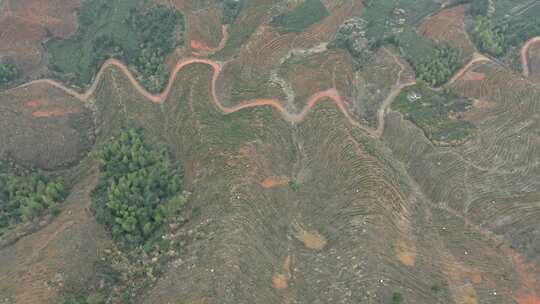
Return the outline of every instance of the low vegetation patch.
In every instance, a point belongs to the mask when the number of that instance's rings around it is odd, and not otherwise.
[[[43,214],[48,211],[57,216],[60,211],[58,204],[64,200],[68,193],[68,190],[62,179],[50,179],[38,170],[26,168],[16,164],[11,161],[4,162],[0,161],[0,235],[12,226],[18,223],[31,220]]]
[[[126,62],[135,70],[144,86],[152,92],[157,92],[163,88],[168,78],[167,72],[164,64],[165,58],[173,49],[183,43],[184,18],[182,14],[177,10],[161,5],[157,5],[145,10],[141,8],[142,4],[141,0],[129,1],[90,0],[84,3],[78,12],[80,26],[74,37],[68,40],[52,39],[46,44],[49,54],[50,68],[77,86],[85,86],[89,84],[100,66],[107,58],[118,58]]]
[[[328,10],[320,0],[306,0],[290,11],[276,16],[272,21],[272,25],[280,27],[286,32],[302,32],[310,26],[326,18],[329,14]]]
[[[110,140],[101,147],[97,153],[97,158],[101,165],[101,175],[98,185],[92,194],[92,207],[95,212],[98,222],[103,223],[111,232],[114,238],[122,241],[125,245],[135,246],[145,244],[157,235],[162,225],[181,210],[186,200],[181,191],[180,182],[180,172],[170,161],[167,152],[163,149],[155,149],[146,144],[140,131],[130,129],[121,132],[119,136]]]
[[[420,84],[405,88],[397,97],[392,106],[393,109],[402,113],[407,119],[411,121],[423,130],[426,136],[434,143],[440,145],[456,145],[462,143],[472,135],[475,129],[474,125],[463,118],[463,113],[467,111],[472,105],[472,101],[460,97],[450,92],[438,91],[434,91],[421,82]]]
[[[19,75],[19,72],[17,68],[14,64],[8,63],[0,63],[0,89],[4,88],[17,79]]]

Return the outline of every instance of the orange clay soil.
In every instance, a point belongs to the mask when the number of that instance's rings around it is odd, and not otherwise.
[[[47,100],[43,99],[33,99],[35,100],[30,100],[24,103],[24,106],[28,108],[37,107],[41,105],[47,104],[48,102]]]
[[[48,117],[59,117],[64,116],[67,114],[77,113],[80,111],[76,109],[65,109],[55,108],[57,109],[48,110],[36,111],[32,113],[33,118],[34,117],[41,117],[39,118]]]
[[[267,178],[260,183],[262,187],[268,189],[287,185],[290,181],[289,177],[285,176],[273,176]]]

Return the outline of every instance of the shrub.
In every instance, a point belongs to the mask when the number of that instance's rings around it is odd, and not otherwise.
[[[504,51],[504,37],[500,29],[494,28],[491,23],[490,19],[484,16],[477,16],[474,20],[472,35],[473,40],[477,45],[481,51],[496,56],[502,55]]]

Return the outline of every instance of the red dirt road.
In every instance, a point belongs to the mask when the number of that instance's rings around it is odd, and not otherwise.
[[[530,71],[528,61],[528,52],[530,47],[534,44],[538,42],[540,42],[540,36],[536,37],[534,37],[530,39],[525,43],[520,52],[521,64],[522,64],[523,76],[527,78],[528,76],[529,78]]]
[[[192,53],[195,56],[208,56],[213,54],[223,49],[228,39],[228,25],[223,25],[222,28],[222,37],[217,47],[210,47],[196,40],[191,40],[190,42],[190,46],[192,50],[197,51]]]
[[[157,95],[153,95],[143,88],[126,66],[118,60],[114,59],[107,60],[102,66],[96,76],[95,80],[86,92],[80,93],[52,79],[42,79],[29,82],[16,88],[24,88],[36,84],[45,83],[60,89],[83,102],[87,102],[95,91],[105,72],[111,67],[116,67],[127,77],[130,82],[139,93],[152,102],[157,103],[161,103],[165,101],[169,95],[178,73],[185,67],[192,64],[206,64],[213,68],[213,74],[211,82],[211,93],[215,104],[223,113],[228,114],[247,108],[262,106],[270,106],[282,113],[285,119],[292,123],[296,123],[301,122],[309,111],[319,100],[327,98],[333,101],[343,113],[351,124],[364,130],[373,136],[373,131],[354,120],[349,114],[345,106],[341,97],[335,88],[330,89],[316,93],[309,99],[306,105],[299,114],[294,114],[288,113],[283,106],[280,100],[276,99],[257,99],[244,101],[237,105],[230,107],[224,106],[219,100],[216,90],[216,84],[222,70],[222,63],[208,59],[190,58],[179,61],[172,72],[166,87],[162,93]]]

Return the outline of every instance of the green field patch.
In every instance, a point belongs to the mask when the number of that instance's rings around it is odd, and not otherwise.
[[[329,12],[320,0],[306,0],[297,6],[292,10],[274,17],[272,21],[272,25],[280,27],[286,32],[301,32],[305,30],[310,26],[322,20],[328,16]]]
[[[405,118],[411,121],[423,130],[426,136],[434,143],[440,145],[456,145],[462,143],[472,135],[475,129],[474,125],[463,118],[463,113],[470,109],[472,105],[471,101],[460,97],[450,92],[435,91],[422,84],[418,84],[404,89],[396,98],[391,109],[401,112]]]
[[[51,39],[45,44],[49,54],[49,63],[51,70],[57,72],[59,76],[79,87],[88,86],[101,64],[108,58],[117,58],[127,62],[139,77],[143,85],[152,92],[156,92],[162,89],[168,78],[166,68],[164,64],[165,58],[175,47],[183,43],[183,36],[184,24],[183,15],[177,11],[164,6],[155,6],[143,10],[143,2],[139,0],[131,1],[119,1],[93,0],[84,3],[78,11],[78,15],[80,26],[73,38],[67,40]]]

